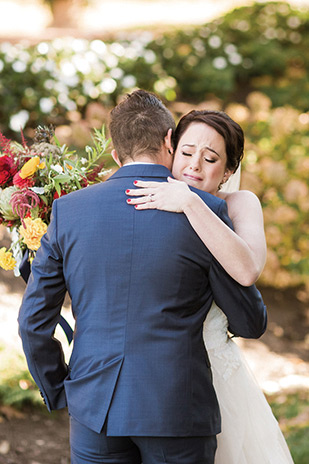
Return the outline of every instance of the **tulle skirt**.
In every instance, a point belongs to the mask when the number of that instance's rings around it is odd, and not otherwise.
[[[285,440],[277,422],[265,397],[253,376],[238,346],[227,335],[227,325],[226,316],[214,304],[206,320],[204,328],[204,338],[212,367],[214,385],[219,402],[222,419],[222,431],[218,436],[218,447],[216,455],[215,464],[294,464]]]

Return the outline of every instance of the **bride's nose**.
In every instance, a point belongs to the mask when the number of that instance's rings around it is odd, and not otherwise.
[[[192,156],[190,160],[190,169],[194,171],[200,171],[200,166],[201,166],[200,162],[200,158],[198,157],[196,157]]]

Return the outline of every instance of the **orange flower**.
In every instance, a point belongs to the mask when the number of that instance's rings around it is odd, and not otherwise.
[[[19,232],[24,242],[30,250],[37,251],[41,244],[41,240],[42,236],[46,233],[47,229],[47,225],[43,222],[41,218],[37,218],[33,220],[30,216],[24,219],[26,228],[20,225]]]
[[[40,157],[36,156],[26,162],[24,166],[22,168],[19,174],[22,179],[25,179],[32,176],[38,169],[42,169],[46,166],[44,162],[41,163]]]

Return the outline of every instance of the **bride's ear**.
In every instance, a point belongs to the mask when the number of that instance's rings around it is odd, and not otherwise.
[[[123,164],[120,161],[117,153],[115,149],[113,149],[111,153],[112,156],[114,160],[119,167],[122,167]]]
[[[222,179],[219,185],[218,186],[218,192],[222,187],[226,182],[227,182],[229,178],[233,173],[231,170],[226,170]]]
[[[226,170],[222,179],[221,184],[221,185],[225,183],[226,181],[227,183],[227,181],[233,173],[231,170]]]

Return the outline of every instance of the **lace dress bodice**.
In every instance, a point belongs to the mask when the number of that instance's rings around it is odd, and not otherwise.
[[[228,322],[227,318],[221,309],[214,303],[213,303],[204,323],[203,334],[205,343],[210,359],[213,358],[220,360],[215,366],[224,381],[227,381],[234,371],[240,366],[241,362],[239,350],[231,339],[228,334]]]
[[[204,336],[207,341],[207,345],[208,349],[213,349],[218,348],[223,345],[227,342],[227,334],[228,322],[227,318],[221,309],[213,302],[210,310],[206,318],[204,326]]]

